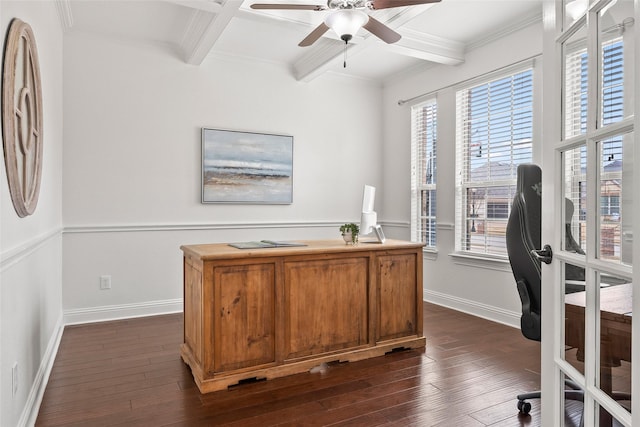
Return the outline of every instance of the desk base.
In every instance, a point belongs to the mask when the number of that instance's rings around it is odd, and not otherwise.
[[[381,356],[398,349],[413,349],[424,348],[426,344],[425,337],[395,340],[379,344],[374,347],[367,347],[346,352],[329,354],[303,360],[288,362],[279,365],[271,364],[230,372],[223,372],[216,374],[211,378],[205,380],[187,345],[181,345],[181,358],[191,369],[195,382],[201,393],[206,393],[223,390],[247,380],[257,380],[272,379],[310,371],[314,367],[322,363],[339,362],[353,362]]]

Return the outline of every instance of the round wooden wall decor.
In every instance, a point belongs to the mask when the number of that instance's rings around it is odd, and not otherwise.
[[[2,83],[2,106],[3,140],[6,170],[11,197],[15,210],[20,217],[31,215],[34,211],[38,201],[41,177],[43,145],[41,83],[38,56],[34,35],[30,26],[16,17],[10,24],[5,46]]]

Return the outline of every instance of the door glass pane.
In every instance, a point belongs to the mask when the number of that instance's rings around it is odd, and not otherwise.
[[[633,143],[633,133],[625,133],[602,141],[598,144],[599,150],[600,171],[599,182],[599,201],[598,218],[599,234],[598,257],[607,261],[631,265],[632,259],[632,246],[631,235],[633,215],[632,207],[633,203],[632,178],[633,152],[631,148]]]
[[[565,226],[565,234],[563,237],[563,250],[584,255],[586,251],[586,232],[587,208],[586,170],[587,154],[586,145],[582,145],[563,153],[564,182],[564,186],[563,190],[565,198],[564,214]]]
[[[587,61],[586,36],[586,30],[583,26],[567,40],[563,44],[563,86],[564,90],[563,107],[564,138],[569,138],[578,135],[586,133],[587,127]]]
[[[623,1],[618,2],[613,1],[598,14],[599,43],[600,47],[599,76],[601,95],[599,110],[599,127],[614,123],[633,114],[633,100],[631,96],[624,95],[633,93],[633,54],[632,43],[634,30],[633,19],[633,2]]]
[[[594,425],[600,427],[623,427],[624,425],[619,421],[614,418],[607,410],[596,403],[596,414],[597,422],[592,424],[582,424],[585,425]]]
[[[583,404],[582,399],[584,394],[579,385],[572,381],[571,381],[569,377],[565,375],[564,385],[563,383],[564,391],[564,427],[577,427],[582,425],[581,422],[583,411]]]
[[[564,359],[584,376],[585,338],[585,293],[584,268],[576,265],[569,264],[565,264],[565,346]]]
[[[603,274],[600,277],[600,304],[599,308],[600,318],[600,352],[599,387],[623,407],[630,412],[630,401],[632,370],[631,364],[632,292],[632,285],[623,278],[609,275]]]

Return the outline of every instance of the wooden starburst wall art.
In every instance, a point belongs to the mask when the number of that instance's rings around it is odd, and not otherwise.
[[[37,49],[32,29],[27,23],[16,18],[10,23],[5,46],[2,85],[2,115],[4,155],[9,188],[14,207],[19,217],[25,217],[34,213],[38,201],[41,178],[43,142],[41,81]]]

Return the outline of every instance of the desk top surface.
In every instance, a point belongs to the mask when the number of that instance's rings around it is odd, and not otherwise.
[[[614,314],[621,314],[627,316],[631,316],[632,312],[632,283],[627,283],[625,284],[616,285],[605,287],[600,289],[600,302],[601,310],[607,312]],[[581,307],[585,307],[585,291],[569,294],[565,296],[565,302],[570,305]]]
[[[350,253],[355,252],[382,251],[386,250],[409,249],[415,249],[424,247],[424,243],[388,239],[383,243],[367,243],[361,240],[357,245],[347,245],[341,237],[340,239],[322,240],[296,240],[295,242],[303,244],[307,246],[285,247],[275,247],[251,249],[237,249],[225,243],[189,245],[184,245],[180,247],[184,254],[200,259],[207,260],[254,257],[262,257],[283,256],[346,252]]]

